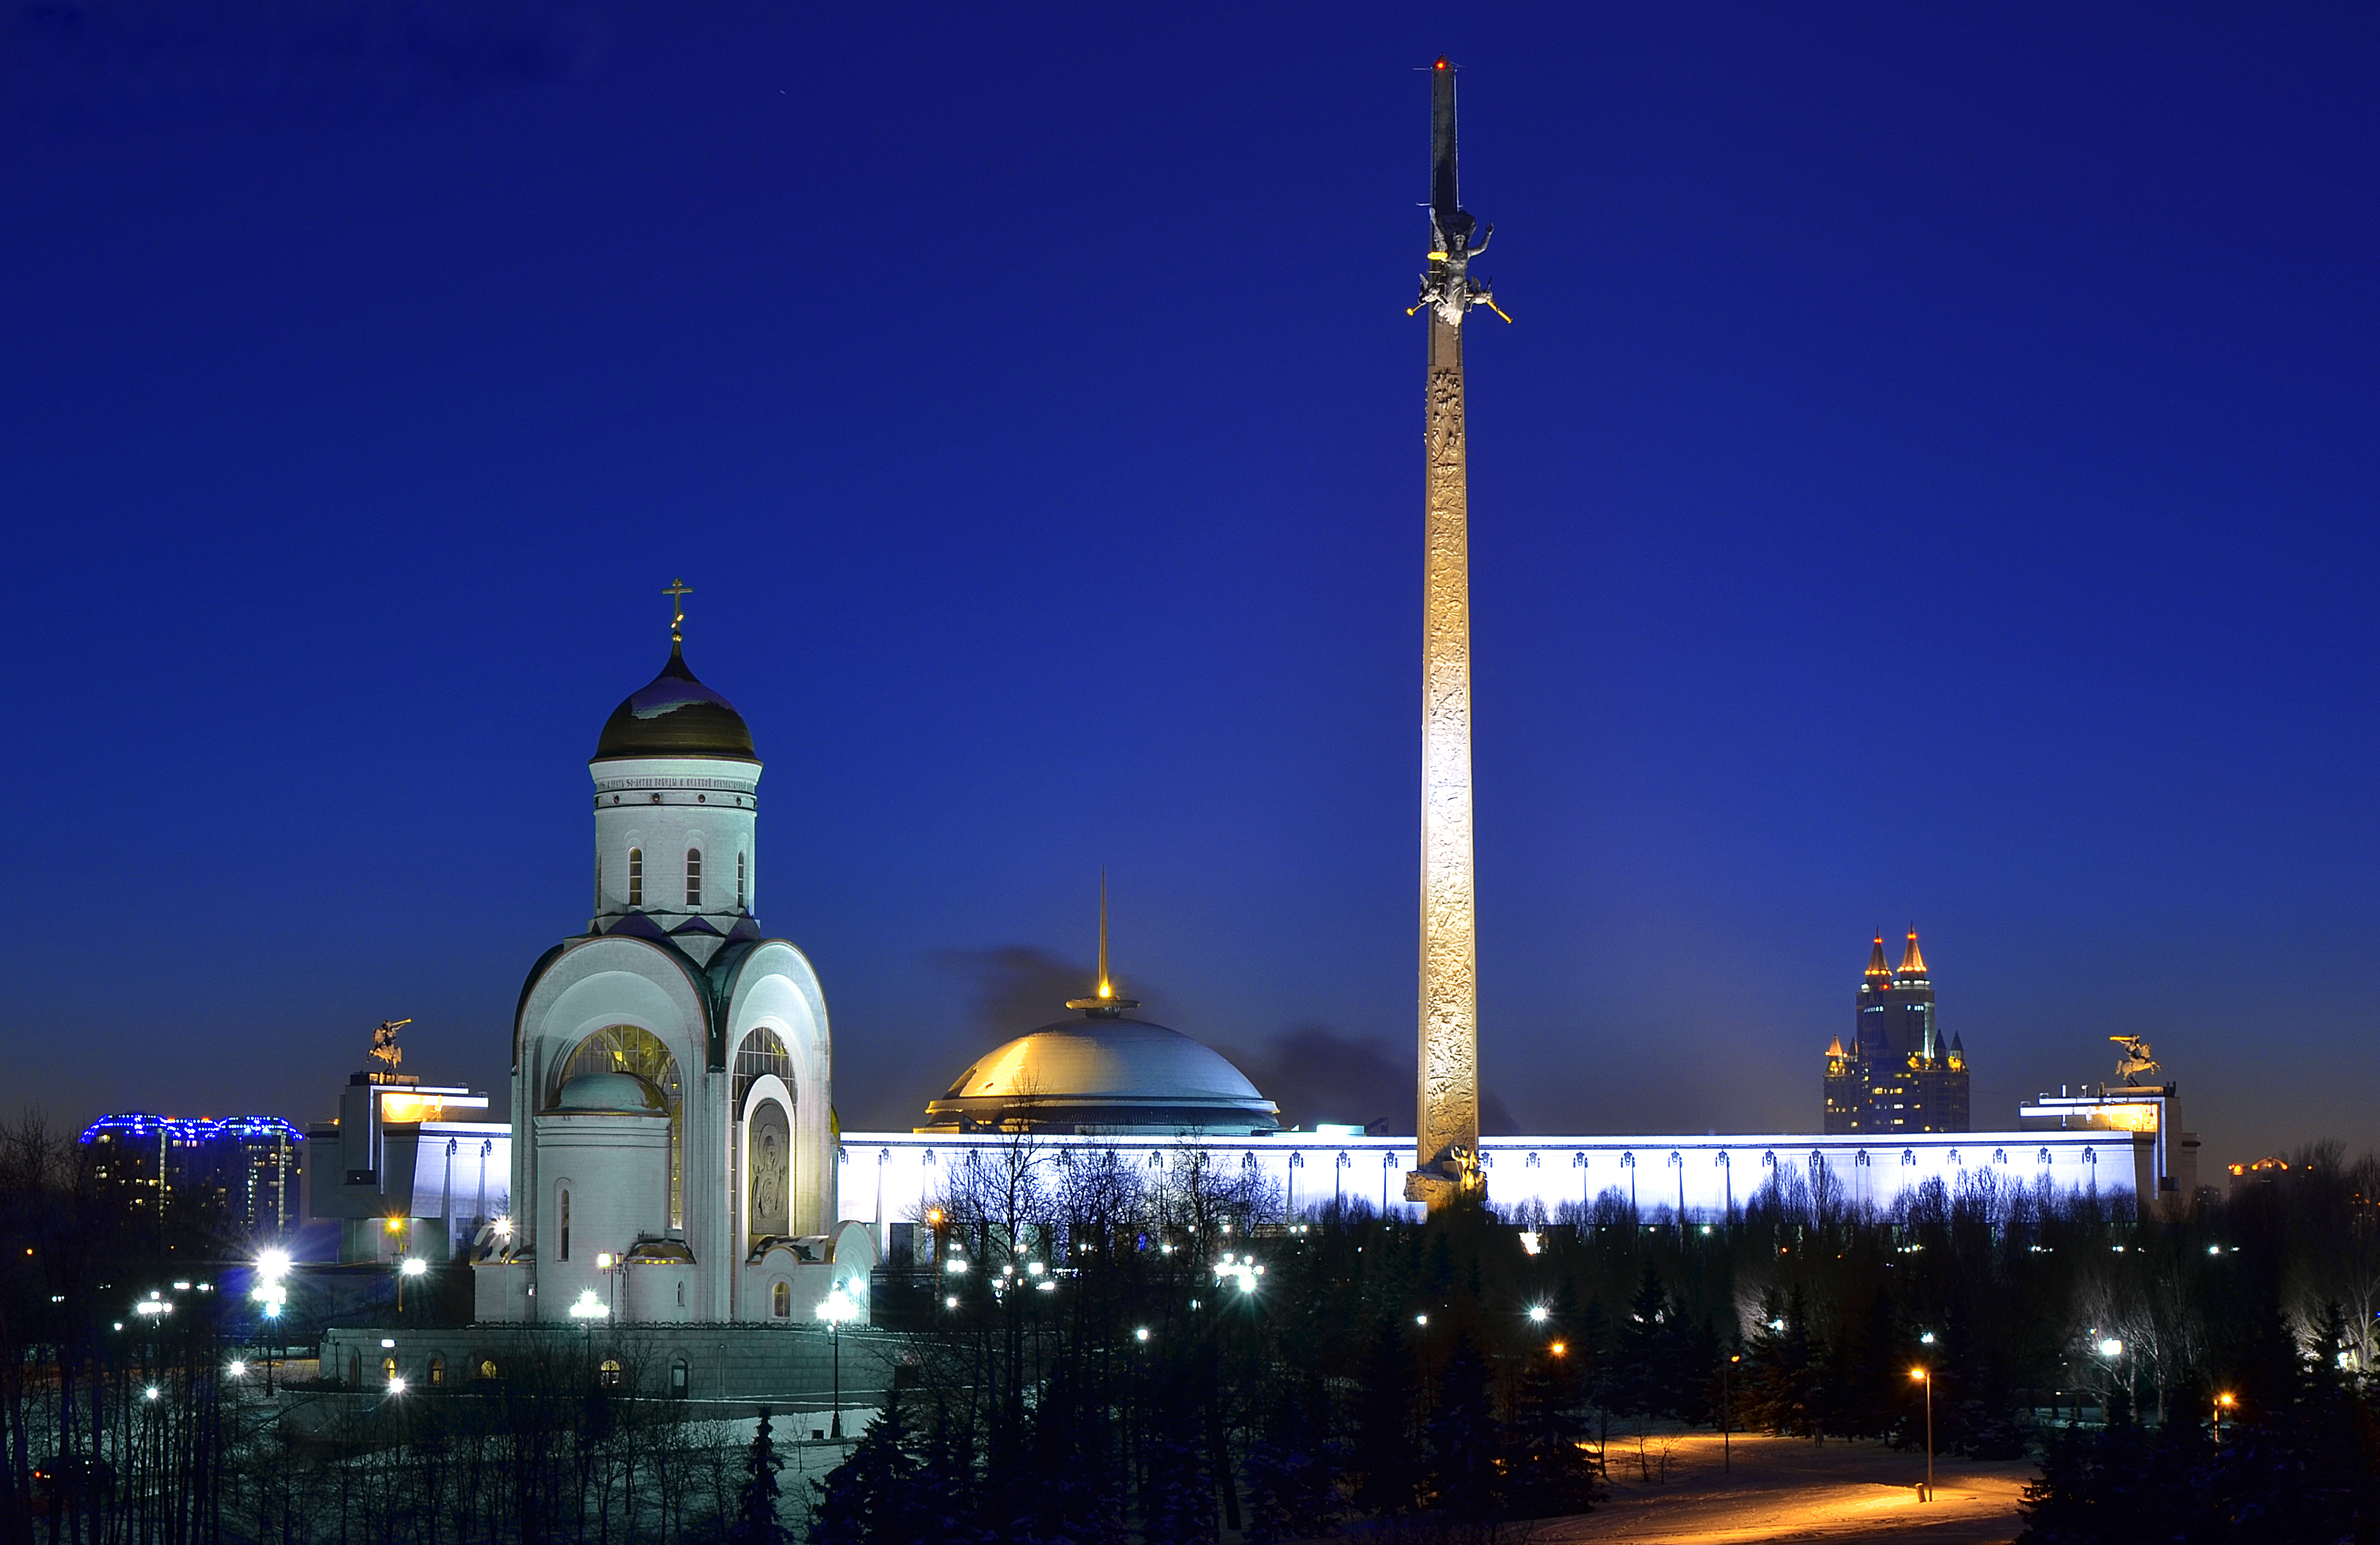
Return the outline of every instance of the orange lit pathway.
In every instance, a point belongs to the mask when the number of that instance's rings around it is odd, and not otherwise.
[[[1706,1433],[1645,1441],[1645,1462],[1657,1479],[1639,1479],[1635,1442],[1613,1434],[1609,1463],[1612,1481],[1608,1503],[1592,1515],[1553,1525],[1534,1539],[1545,1542],[1624,1542],[1628,1545],[1740,1545],[1769,1541],[1915,1541],[1922,1545],[2005,1545],[2023,1527],[2018,1506],[2022,1488],[2036,1471],[2028,1460],[1982,1463],[1937,1456],[1935,1501],[1920,1503],[1916,1487],[1925,1476],[1925,1454],[1869,1444],[1736,1435],[1731,1472],[1722,1473],[1719,1438]],[[1659,1452],[1669,1444],[1669,1480],[1660,1482]]]

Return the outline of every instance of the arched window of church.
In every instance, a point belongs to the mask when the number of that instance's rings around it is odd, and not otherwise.
[[[442,1355],[433,1355],[429,1362],[427,1371],[428,1383],[433,1387],[443,1387],[444,1375],[444,1362]]]
[[[565,1188],[558,1192],[558,1221],[559,1245],[557,1260],[568,1261],[570,1254],[571,1223],[570,1191]]]
[[[548,1106],[558,1097],[561,1088],[572,1079],[587,1073],[628,1073],[645,1080],[658,1089],[670,1119],[670,1227],[684,1227],[684,1112],[680,1075],[676,1057],[656,1035],[639,1026],[623,1024],[607,1027],[587,1037],[564,1059],[546,1096]]]
[[[741,1044],[735,1062],[734,1110],[740,1118],[752,1085],[761,1076],[773,1074],[784,1081],[790,1093],[794,1084],[790,1057],[783,1041],[774,1030],[762,1025],[748,1032]]]
[[[735,905],[739,911],[747,906],[747,854],[740,851],[737,855]]]
[[[384,1382],[392,1382],[397,1378],[397,1361],[393,1356],[382,1359],[382,1376]]]
[[[639,848],[630,848],[627,857],[627,906],[638,909],[643,905],[643,856]]]
[[[672,1361],[669,1376],[669,1392],[673,1398],[685,1398],[688,1395],[690,1388],[689,1366],[684,1358]]]
[[[773,1284],[771,1291],[771,1308],[773,1316],[779,1318],[789,1318],[791,1313],[791,1297],[790,1285],[783,1280]]]
[[[605,1388],[617,1388],[622,1382],[622,1365],[619,1359],[608,1357],[601,1363],[599,1370],[599,1383]]]
[[[697,910],[701,906],[702,857],[699,849],[689,849],[686,857],[686,904],[688,910]]]

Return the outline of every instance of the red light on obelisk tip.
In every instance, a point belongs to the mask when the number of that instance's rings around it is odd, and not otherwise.
[[[1433,67],[1439,70],[1444,70],[1450,67],[1449,61],[1442,55],[1435,64]]]

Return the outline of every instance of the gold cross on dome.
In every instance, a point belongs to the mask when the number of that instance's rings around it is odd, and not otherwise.
[[[674,644],[682,643],[682,626],[685,616],[683,610],[683,596],[691,593],[691,588],[684,585],[682,578],[674,578],[672,586],[665,587],[662,593],[673,597],[674,606],[674,616],[672,625],[672,639]]]

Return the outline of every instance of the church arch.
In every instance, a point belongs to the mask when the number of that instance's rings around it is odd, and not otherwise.
[[[641,1078],[660,1090],[669,1118],[669,1212],[671,1227],[684,1227],[684,1097],[677,1057],[659,1037],[638,1025],[624,1023],[607,1026],[582,1039],[562,1061],[551,1082],[545,1103],[550,1108],[570,1080],[589,1073],[625,1072]]]
[[[739,851],[736,857],[736,878],[735,907],[740,911],[747,909],[748,866],[747,854]]]
[[[688,911],[700,910],[702,894],[702,853],[698,848],[689,848],[686,853],[685,867],[686,906]]]
[[[783,1041],[775,1029],[764,1024],[750,1030],[743,1038],[735,1057],[734,1100],[740,1118],[755,1081],[771,1074],[790,1084],[793,1075],[792,1061]]]
[[[733,1076],[732,1099],[721,1125],[734,1161],[738,1142],[748,1148],[751,1133],[734,1129],[763,1087],[775,1087],[789,1125],[789,1234],[801,1235],[823,1231],[838,1217],[839,1158],[832,1120],[830,1036],[825,1005],[813,971],[796,949],[779,941],[767,941],[737,965],[716,1061]]]
[[[778,1318],[790,1318],[792,1296],[790,1283],[783,1278],[773,1282],[771,1289],[772,1316]]]
[[[641,908],[643,904],[643,856],[641,848],[632,846],[627,852],[627,905],[631,908]]]
[[[745,1203],[748,1251],[758,1249],[765,1239],[795,1234],[793,1224],[794,1133],[791,1096],[783,1080],[773,1075],[762,1075],[749,1092],[743,1114]]]

